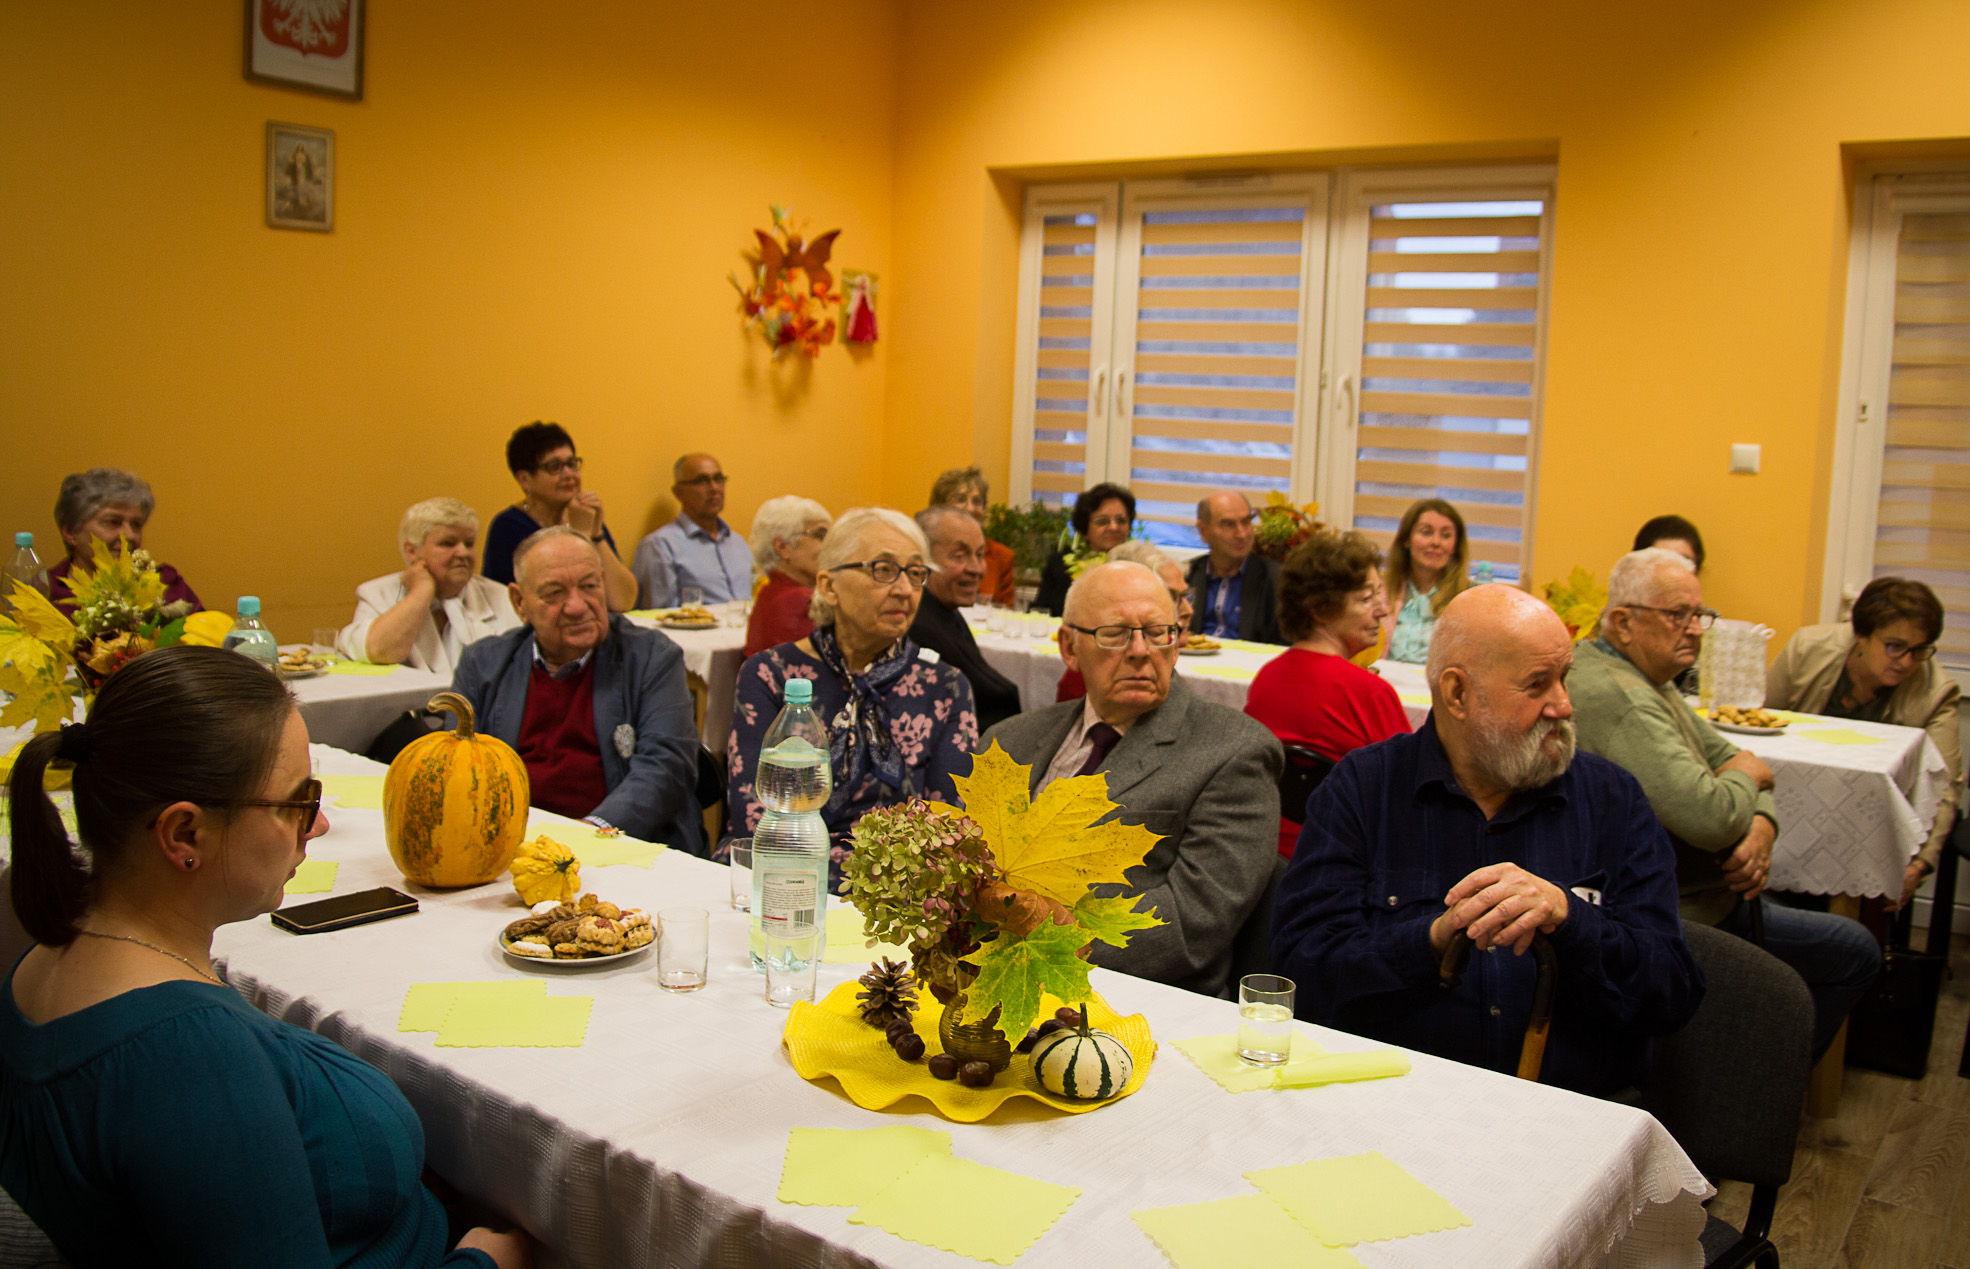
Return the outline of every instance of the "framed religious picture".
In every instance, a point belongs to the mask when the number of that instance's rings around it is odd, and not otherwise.
[[[366,0],[245,0],[245,77],[249,80],[355,100],[362,99]]]
[[[270,227],[328,232],[333,230],[334,194],[334,135],[333,131],[277,122],[267,123],[266,172],[266,219]]]

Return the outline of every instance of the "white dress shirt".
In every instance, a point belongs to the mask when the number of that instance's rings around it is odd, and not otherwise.
[[[474,575],[457,597],[432,602],[432,612],[420,626],[411,651],[404,663],[416,669],[451,675],[464,648],[480,639],[506,632],[521,624],[505,586],[481,575]],[[403,600],[408,593],[399,571],[364,583],[357,588],[358,603],[354,618],[339,634],[336,648],[346,659],[367,662],[367,636],[374,620]],[[441,612],[444,618],[442,631],[437,617]]]

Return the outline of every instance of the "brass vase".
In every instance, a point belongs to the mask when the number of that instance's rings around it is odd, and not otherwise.
[[[983,1019],[970,1022],[958,1022],[967,1004],[967,993],[961,992],[945,1006],[939,1021],[938,1036],[942,1050],[962,1063],[985,1060],[996,1074],[1011,1064],[1012,1046],[996,1026],[1001,1011],[996,1007]]]

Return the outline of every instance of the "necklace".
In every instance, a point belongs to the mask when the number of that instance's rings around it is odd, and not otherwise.
[[[134,937],[79,928],[78,933],[99,938],[129,942],[159,953],[178,961],[215,985],[225,985],[220,979],[201,969],[189,959],[167,949]]]

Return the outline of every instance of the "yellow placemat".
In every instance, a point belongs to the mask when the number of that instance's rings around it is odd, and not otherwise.
[[[1185,664],[1184,669],[1189,673],[1234,681],[1251,682],[1256,678],[1257,669],[1232,665],[1197,665]]]
[[[1797,732],[1797,736],[1829,745],[1866,745],[1886,743],[1882,738],[1864,734],[1848,728],[1832,728]]]
[[[1411,1069],[1407,1055],[1393,1049],[1338,1054],[1325,1052],[1317,1042],[1295,1029],[1291,1061],[1282,1066],[1265,1068],[1249,1066],[1237,1057],[1235,1035],[1202,1036],[1173,1042],[1175,1047],[1228,1092],[1241,1093],[1270,1088],[1299,1088],[1403,1075]]]
[[[950,1133],[907,1126],[887,1126],[863,1130],[796,1128],[791,1129],[777,1198],[784,1203],[824,1206],[856,1206],[870,1201],[924,1158],[951,1153]]]
[[[346,809],[382,809],[384,776],[378,775],[331,775],[320,776],[325,798]]]
[[[1135,1211],[1129,1215],[1178,1269],[1245,1269],[1249,1266],[1305,1266],[1311,1269],[1360,1269],[1360,1263],[1350,1252],[1324,1245],[1265,1194],[1248,1194],[1220,1200]]]
[[[441,1029],[452,1006],[460,997],[468,995],[491,1000],[503,1004],[520,1004],[545,997],[546,984],[536,978],[497,981],[416,983],[409,987],[400,1015],[398,1030],[402,1032],[436,1031]]]
[[[478,995],[463,995],[454,1001],[434,1042],[439,1047],[578,1047],[583,1044],[593,1002],[593,997],[549,997],[512,1004]]]
[[[1433,703],[1431,696],[1427,693],[1406,693],[1398,692],[1398,697],[1401,703],[1422,706],[1429,706]]]
[[[1276,655],[1285,650],[1283,646],[1239,639],[1225,639],[1220,641],[1223,647],[1230,650],[1263,655]]]
[[[1447,1201],[1377,1150],[1364,1153],[1245,1173],[1246,1178],[1328,1246],[1350,1246],[1362,1241],[1380,1241],[1469,1225],[1473,1222]]]
[[[648,868],[667,847],[626,836],[606,836],[593,825],[537,809],[529,811],[528,838],[543,834],[569,847],[585,867],[631,866]]]
[[[826,919],[826,939],[823,963],[868,963],[885,956],[907,964],[910,960],[908,948],[882,942],[874,947],[868,947],[865,920],[862,914],[844,901],[829,907]]]
[[[1055,1223],[1081,1194],[1079,1188],[1057,1185],[947,1155],[927,1156],[848,1218],[850,1223],[877,1226],[909,1241],[993,1263],[1010,1265]]]
[[[284,894],[291,895],[329,892],[332,888],[339,866],[337,861],[309,859],[302,862],[284,888]]]
[[[1236,1035],[1209,1035],[1174,1041],[1173,1046],[1214,1081],[1231,1093],[1243,1093],[1273,1087],[1276,1071],[1271,1068],[1258,1068],[1247,1065],[1236,1056]],[[1298,1062],[1324,1051],[1318,1044],[1296,1029],[1293,1038],[1293,1059]]]
[[[924,1061],[904,1062],[894,1054],[883,1032],[863,1021],[855,1001],[857,982],[840,983],[821,1002],[796,1002],[787,1021],[782,1040],[796,1071],[805,1080],[833,1078],[851,1100],[867,1109],[881,1110],[915,1096],[926,1099],[940,1115],[962,1123],[983,1120],[1012,1098],[1028,1098],[1070,1113],[1086,1113],[1136,1092],[1146,1079],[1157,1048],[1142,1015],[1120,1016],[1097,994],[1088,1004],[1090,1024],[1115,1036],[1131,1054],[1135,1071],[1116,1098],[1098,1102],[1064,1098],[1044,1090],[1033,1073],[1030,1055],[1017,1053],[989,1087],[973,1088],[931,1077]],[[926,1043],[926,1058],[943,1050],[937,1036],[942,1007],[926,992],[913,1019],[914,1030]],[[1062,1002],[1044,996],[1040,1017],[1048,1017]]]
[[[326,666],[326,673],[333,675],[372,677],[384,676],[395,672],[399,667],[395,665],[383,665],[345,660],[338,660]]]

